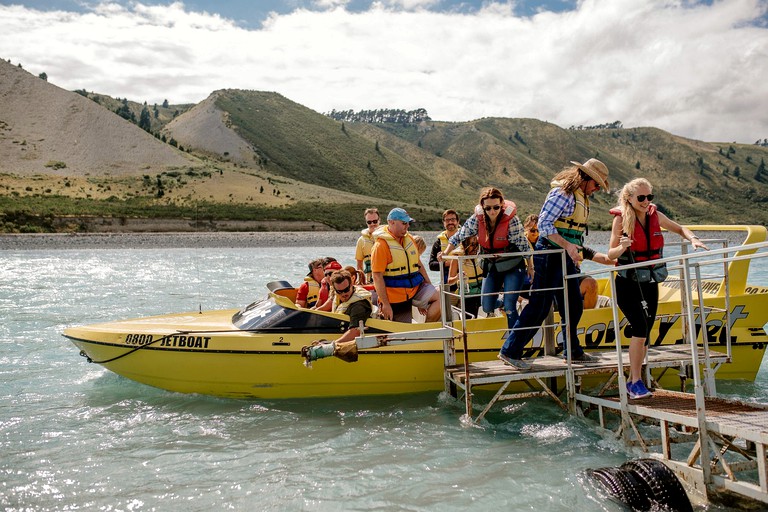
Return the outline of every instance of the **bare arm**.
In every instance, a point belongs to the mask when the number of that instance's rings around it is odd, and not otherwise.
[[[700,241],[698,236],[697,236],[690,230],[669,219],[666,215],[659,211],[657,213],[659,217],[659,223],[661,227],[669,231],[677,234],[683,238],[691,242],[692,246],[696,249],[702,248],[708,251],[708,247]]]
[[[335,341],[336,343],[343,342],[352,341],[356,337],[360,336],[360,330],[357,328],[351,328],[345,332],[342,336]]]
[[[449,243],[445,251],[441,252],[439,252],[436,256],[437,261],[443,261],[443,256],[445,255],[449,255],[453,252],[455,248],[453,244]]]
[[[419,271],[424,279],[424,282],[431,284],[431,281],[428,274],[426,267],[422,264],[420,264],[419,267]]]
[[[612,260],[617,260],[631,245],[632,239],[622,234],[622,218],[619,216],[615,216],[613,220],[609,248],[607,255],[608,258]]]
[[[612,265],[616,262],[615,261],[609,258],[606,254],[598,252],[597,251],[592,259],[594,262],[606,265]]]
[[[392,310],[386,291],[386,287],[383,276],[383,272],[373,272],[372,275],[375,289],[377,293],[379,304],[380,302],[380,314],[384,319],[391,320],[393,316],[392,314]]]
[[[459,279],[458,270],[458,260],[450,260],[449,275],[447,282],[447,284],[451,285],[456,283]]]

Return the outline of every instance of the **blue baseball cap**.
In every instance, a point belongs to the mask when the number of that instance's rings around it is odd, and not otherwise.
[[[409,223],[415,220],[409,216],[406,211],[402,208],[393,208],[389,213],[387,217],[387,221],[393,220],[405,222]]]

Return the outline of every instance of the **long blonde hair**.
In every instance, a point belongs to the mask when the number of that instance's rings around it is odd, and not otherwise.
[[[566,193],[573,194],[576,189],[580,187],[582,183],[591,179],[589,176],[576,165],[572,165],[565,168],[552,179],[552,183],[557,186]]]
[[[627,236],[632,237],[636,221],[636,213],[629,200],[635,193],[640,186],[645,186],[652,192],[653,188],[650,182],[644,178],[636,178],[623,186],[619,193],[617,207],[621,210],[622,220],[622,230]]]

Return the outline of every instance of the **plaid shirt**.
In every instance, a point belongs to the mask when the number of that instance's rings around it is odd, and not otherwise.
[[[566,194],[561,188],[557,187],[550,190],[540,212],[538,223],[539,235],[546,238],[557,232],[554,223],[558,218],[564,218],[568,217],[574,213],[576,202],[574,194]]]
[[[508,242],[513,246],[517,247],[517,251],[512,252],[524,252],[530,250],[530,246],[526,237],[523,226],[516,214],[509,222],[508,235]],[[477,215],[472,214],[465,223],[454,236],[449,239],[449,243],[455,247],[459,247],[462,241],[478,234],[478,227],[479,221]]]

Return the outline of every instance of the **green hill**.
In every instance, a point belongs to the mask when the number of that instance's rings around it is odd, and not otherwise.
[[[364,137],[361,132],[346,129],[345,125],[293,102],[276,93],[245,91],[225,91],[216,98],[216,106],[228,113],[232,128],[255,148],[256,162],[267,171],[305,182],[403,203],[429,205],[440,207],[447,202],[451,204],[463,199],[464,194],[438,177],[431,169],[422,167],[408,157],[408,151],[396,152],[382,144],[374,137]],[[455,170],[469,181],[471,177],[460,168]]]
[[[596,156],[608,165],[613,192],[633,177],[646,176],[655,186],[656,203],[671,217],[683,223],[768,223],[768,173],[765,169],[767,146],[692,141],[654,128],[622,128],[620,122],[595,127],[566,129],[535,119],[488,118],[452,123],[431,120],[425,111],[368,111],[365,117],[342,111],[338,120],[314,111],[273,92],[220,90],[196,105],[145,106],[152,113],[150,130],[161,140],[154,139],[136,126],[145,104],[82,91],[68,92],[1,61],[0,72],[12,78],[0,102],[4,117],[0,122],[0,150],[5,156],[0,163],[0,229],[19,230],[19,221],[11,219],[84,214],[113,217],[200,217],[213,219],[284,220],[348,229],[360,227],[362,209],[374,205],[385,211],[394,205],[404,205],[420,220],[419,229],[438,228],[441,210],[454,207],[465,215],[471,211],[482,186],[496,186],[517,204],[521,215],[538,212],[554,175],[572,160],[583,161]],[[592,199],[591,227],[604,230],[610,224],[609,208],[615,204],[615,195],[599,193]],[[43,121],[56,105],[56,124]],[[105,108],[83,100],[79,93]]]

